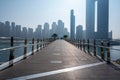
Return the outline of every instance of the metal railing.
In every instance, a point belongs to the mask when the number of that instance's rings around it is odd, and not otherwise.
[[[104,61],[107,61],[107,63],[111,63],[111,59],[110,50],[115,50],[120,52],[120,49],[116,49],[111,47],[111,45],[113,41],[114,40],[103,40],[97,39],[91,40],[87,39],[89,40],[82,39],[84,40],[66,40],[71,43],[85,52],[89,53],[90,54],[95,56]]]
[[[2,52],[6,51],[8,52],[6,52],[8,56],[4,56],[8,58],[7,60],[1,62],[0,66],[0,70],[1,70],[7,67],[13,66],[14,63],[17,62],[17,61],[13,61],[16,59],[21,57],[22,58],[18,60],[19,62],[19,60],[24,59],[28,58],[27,57],[27,56],[32,55],[36,52],[37,52],[41,49],[47,46],[51,41],[50,40],[46,40],[34,39],[35,38],[31,39],[28,39],[14,38],[13,37],[9,38],[1,37],[0,40],[0,47],[2,43],[4,45],[7,43],[6,49],[5,47],[2,48],[1,46],[0,51],[0,55],[4,55],[4,53]],[[5,62],[6,63],[7,61],[8,65],[4,67],[2,66]],[[22,48],[21,52],[20,50],[15,53],[15,50],[20,49]],[[0,60],[2,60],[2,56],[1,59]]]

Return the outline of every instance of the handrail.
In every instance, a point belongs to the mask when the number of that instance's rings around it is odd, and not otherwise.
[[[107,52],[107,62],[110,63],[111,62],[110,55],[110,50],[113,50],[120,51],[120,49],[116,49],[111,47],[110,46],[111,41],[115,41],[116,40],[111,40],[107,39],[109,40],[103,39],[99,40],[101,39],[91,39],[93,40],[87,39],[88,40],[82,39],[84,40],[66,40],[76,46],[82,50],[86,52],[86,49],[89,54],[90,52],[90,47],[93,47],[93,52],[94,56],[98,56],[96,54],[96,48],[100,48],[101,53],[100,51],[101,55],[101,59],[104,60],[105,60],[105,57],[104,48]]]
[[[9,56],[9,68],[11,65],[12,67],[14,63],[13,60],[15,59],[14,55],[15,57],[14,52],[15,49],[23,48],[24,51],[23,54],[24,52],[23,57],[24,55],[23,59],[26,59],[27,55],[27,49],[30,45],[32,47],[31,51],[33,56],[35,50],[35,48],[38,53],[39,49],[41,49],[47,46],[50,42],[49,40],[44,40],[36,39],[32,38],[34,39],[23,39],[18,37],[16,38],[10,37],[12,38],[8,37],[0,37],[0,40],[5,40],[3,41],[8,40],[9,40],[10,47],[6,48],[4,48],[0,49],[0,52],[9,50],[10,51]],[[22,40],[23,44],[23,45],[18,46],[14,46],[14,43],[19,40]],[[0,54],[4,54],[2,53],[0,53]],[[28,43],[29,42],[31,43]]]

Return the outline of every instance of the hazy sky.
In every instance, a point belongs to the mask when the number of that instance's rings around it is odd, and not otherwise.
[[[86,6],[85,4],[86,0],[0,0],[0,21],[3,22],[7,20],[11,22],[16,22],[14,23],[19,24],[26,27],[36,28],[38,24],[44,25],[43,24],[46,22],[48,22],[51,26],[52,22],[56,22],[60,19],[64,21],[62,22],[65,22],[65,27],[67,27],[69,31],[70,27],[70,10],[73,9],[76,17],[76,26],[80,24],[81,26],[82,24],[85,30],[85,10]],[[109,17],[110,15],[109,24],[110,30],[113,30],[113,34],[114,38],[120,38],[120,19],[120,0],[109,0],[110,4],[110,12]]]

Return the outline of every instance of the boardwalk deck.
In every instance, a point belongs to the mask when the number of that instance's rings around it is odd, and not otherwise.
[[[100,62],[97,58],[83,52],[78,49],[69,43],[63,40],[56,40],[56,41],[52,43],[45,48],[34,54],[35,55],[30,56],[26,59],[19,62],[15,64],[14,65],[14,66],[4,70],[0,72],[0,80],[10,79],[13,80],[24,80],[28,79],[33,80],[120,80],[120,72],[117,70],[108,65],[104,62]]]

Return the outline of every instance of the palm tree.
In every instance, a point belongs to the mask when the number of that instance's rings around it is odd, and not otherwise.
[[[51,36],[55,39],[56,39],[58,35],[55,33]]]

